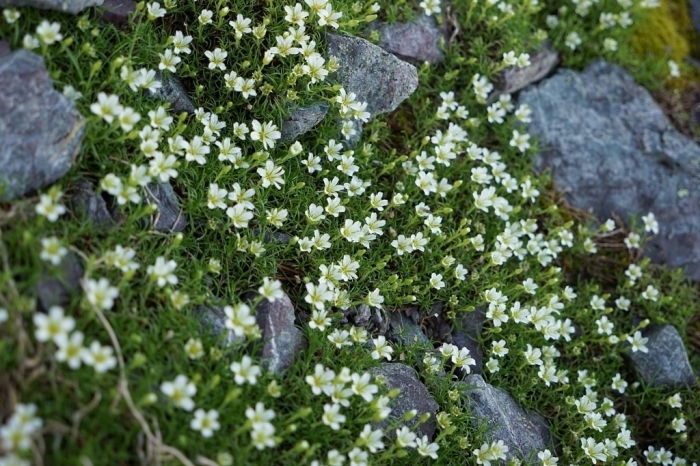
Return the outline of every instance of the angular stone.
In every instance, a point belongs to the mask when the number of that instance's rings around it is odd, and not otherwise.
[[[390,425],[401,419],[408,411],[417,410],[417,415],[409,421],[402,421],[404,425],[412,429],[417,424],[420,417],[425,413],[430,413],[430,419],[416,428],[415,433],[420,437],[427,435],[429,439],[432,439],[436,426],[435,415],[440,407],[430,394],[425,386],[420,382],[414,369],[403,364],[397,363],[385,363],[368,371],[375,377],[382,375],[386,381],[386,386],[389,390],[397,388],[401,391],[390,405],[391,413],[386,419],[375,424],[375,428],[385,429]],[[385,433],[391,438],[395,438],[395,432],[392,430]]]
[[[335,78],[344,88],[348,93],[352,92],[356,94],[356,101],[367,102],[366,110],[372,116],[393,111],[407,98],[415,91],[418,85],[418,76],[416,68],[362,38],[346,35],[327,34],[327,55],[337,57],[340,67],[336,73]],[[362,126],[360,121],[354,120],[357,133],[353,137],[347,140],[348,144],[353,145],[359,140]]]
[[[369,322],[372,315],[371,309],[368,305],[364,304],[359,305],[342,311],[346,320],[346,324],[348,321],[358,327],[365,327]]]
[[[104,0],[102,6],[104,10],[101,17],[103,21],[116,25],[122,25],[127,23],[130,15],[136,11],[136,2],[133,0]]]
[[[428,344],[430,341],[425,335],[419,326],[410,318],[401,312],[390,312],[387,336],[390,340],[401,344],[405,346],[420,345]]]
[[[12,6],[19,7],[30,7],[69,13],[76,14],[88,7],[95,6],[99,6],[102,4],[102,0],[0,0],[0,7]]]
[[[149,204],[156,204],[157,210],[153,215],[152,227],[156,230],[160,231],[177,232],[183,231],[186,227],[188,223],[186,218],[180,209],[178,203],[178,199],[172,187],[169,183],[163,183],[157,184],[151,183],[147,185],[145,200]]]
[[[175,76],[171,74],[166,75],[157,71],[155,80],[161,82],[161,87],[153,91],[146,91],[146,95],[154,99],[165,101],[170,103],[170,109],[177,113],[185,112],[192,114],[195,112],[196,108],[186,91],[180,80]]]
[[[73,101],[55,90],[41,56],[20,48],[0,58],[0,145],[0,201],[8,201],[29,192],[51,184],[63,176],[70,169],[79,150],[85,130],[84,120],[77,110]]]
[[[201,323],[205,330],[215,337],[219,337],[223,335],[223,341],[226,347],[242,344],[245,340],[245,337],[240,337],[236,336],[233,330],[227,328],[225,324],[227,317],[222,306],[206,305],[200,305],[195,308],[195,316]]]
[[[643,336],[649,339],[646,345],[649,351],[645,353],[640,351],[628,353],[628,357],[643,380],[650,386],[660,386],[677,387],[685,385],[696,386],[698,381],[689,362],[688,356],[682,340],[676,328],[671,325],[661,325],[648,328]]]
[[[438,25],[434,16],[420,14],[414,20],[407,22],[398,22],[387,24],[376,21],[372,23],[368,29],[370,31],[374,30],[378,31],[380,39],[378,44],[381,48],[403,60],[419,65],[425,62],[434,65],[443,61],[444,55],[440,47],[440,39],[446,36],[445,28]]]
[[[529,460],[535,462],[527,464],[541,464],[536,455],[540,451],[546,448],[553,449],[553,438],[545,419],[535,412],[526,411],[506,392],[492,386],[484,381],[481,375],[474,374],[466,377],[464,382],[456,382],[470,409],[473,420],[473,427],[477,428],[485,424],[487,428],[485,434],[487,441],[495,441],[502,440],[508,448],[507,461],[516,458],[525,461]]]
[[[479,340],[486,317],[485,314],[485,306],[479,306],[473,311],[460,314],[460,319],[456,320],[451,334],[453,343],[459,348],[467,348],[475,361],[475,365],[470,367],[472,373],[479,374],[483,373],[483,349],[479,343]]]
[[[93,183],[85,179],[80,179],[71,186],[72,191],[69,195],[69,207],[76,217],[80,218],[92,223],[95,227],[108,227],[116,224],[110,213],[104,198],[95,192]]]
[[[496,89],[489,97],[489,102],[494,102],[501,94],[511,94],[521,90],[530,85],[538,82],[548,76],[558,65],[560,61],[558,52],[552,49],[548,42],[543,49],[530,57],[531,65],[524,68],[519,68],[516,66],[509,67],[504,70],[499,77],[499,83]]]
[[[697,207],[700,203],[700,191],[697,187],[697,180],[700,176],[700,147],[674,129],[648,92],[640,86],[621,68],[603,61],[595,61],[580,73],[563,68],[552,77],[521,92],[519,102],[529,104],[533,111],[528,131],[539,140],[541,151],[535,158],[535,168],[540,171],[550,168],[554,182],[572,206],[590,210],[603,222],[614,212],[627,221],[631,215],[641,216],[651,212],[655,214],[660,230],[645,248],[645,252],[655,263],[664,263],[672,268],[683,267],[688,277],[700,281],[700,215]]]
[[[69,252],[63,259],[59,265],[50,269],[43,269],[41,273],[41,278],[36,284],[39,307],[46,312],[52,306],[65,306],[70,303],[72,296],[80,292],[80,281],[83,276],[84,270],[83,266],[78,256],[74,252]]]
[[[265,299],[260,302],[256,308],[256,319],[261,330],[264,343],[262,354],[263,363],[270,372],[279,373],[291,366],[299,353],[307,348],[308,344],[303,334],[294,324],[295,314],[295,308],[289,297],[285,294],[282,298],[277,299],[272,303]]]
[[[321,122],[327,113],[330,107],[326,104],[316,104],[311,106],[292,109],[287,117],[283,121],[281,127],[281,140],[285,142],[294,142],[298,137],[307,132]]]

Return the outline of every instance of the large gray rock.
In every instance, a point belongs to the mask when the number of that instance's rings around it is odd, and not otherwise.
[[[180,113],[185,112],[192,114],[195,112],[196,108],[180,80],[175,75],[162,73],[157,71],[155,80],[161,83],[161,87],[153,91],[146,91],[146,95],[154,99],[165,101],[170,103],[170,108],[175,112]]]
[[[603,61],[595,61],[580,74],[564,68],[552,77],[522,92],[519,101],[531,105],[533,112],[529,132],[539,139],[540,152],[535,159],[535,169],[542,171],[550,167],[553,179],[570,204],[578,208],[589,209],[601,220],[608,219],[613,211],[623,217],[653,212],[658,220],[660,231],[645,250],[652,260],[673,267],[683,267],[690,278],[700,281],[700,211],[696,208],[700,203],[700,191],[697,187],[700,176],[700,148],[672,127],[649,93],[620,68]],[[686,188],[688,196],[680,196]]]
[[[486,318],[485,313],[485,306],[479,306],[473,311],[460,314],[460,318],[455,320],[455,326],[451,333],[452,341],[458,348],[467,348],[475,361],[475,365],[470,367],[472,373],[479,374],[483,373],[483,349],[479,342],[484,322]]]
[[[419,65],[425,62],[434,65],[443,61],[444,55],[440,47],[440,40],[446,36],[445,28],[438,25],[434,16],[420,14],[414,20],[407,22],[398,22],[387,24],[377,21],[373,22],[367,30],[377,30],[380,38],[378,45],[383,49],[406,61]]]
[[[700,0],[688,0],[689,11],[691,20],[697,35],[700,35]]]
[[[487,429],[484,436],[490,441],[502,440],[508,448],[507,458],[509,462],[513,458],[534,461],[527,464],[541,464],[536,455],[541,450],[553,447],[553,439],[546,421],[537,413],[526,411],[507,393],[486,383],[480,375],[474,374],[465,378],[464,382],[457,383],[470,409],[474,429],[484,424]]]
[[[697,385],[697,379],[690,364],[682,339],[674,326],[670,325],[662,325],[649,328],[643,336],[649,339],[646,344],[649,351],[645,353],[640,351],[628,353],[628,357],[643,380],[651,386],[662,386],[677,387],[685,385]]]
[[[0,7],[12,6],[19,7],[31,7],[41,9],[51,10],[76,14],[88,7],[102,5],[103,0],[0,0]]]
[[[0,172],[0,201],[8,201],[26,193],[51,184],[66,174],[71,167],[78,152],[85,130],[84,122],[73,101],[55,90],[46,68],[42,57],[21,48],[0,58]]]
[[[36,284],[36,289],[40,309],[48,311],[51,306],[65,306],[69,304],[71,300],[80,290],[80,281],[83,276],[84,269],[79,257],[72,250],[63,259],[59,265],[55,267],[42,269],[40,279]]]
[[[389,404],[392,410],[390,415],[382,421],[375,424],[375,428],[385,429],[390,425],[403,418],[406,413],[412,410],[417,410],[417,415],[409,421],[402,421],[402,424],[412,428],[417,424],[420,417],[425,413],[431,413],[428,421],[420,425],[415,431],[418,436],[426,435],[432,439],[436,426],[435,415],[440,407],[430,394],[425,386],[420,382],[414,369],[403,364],[397,363],[385,363],[380,366],[368,370],[375,377],[382,375],[386,381],[386,386],[389,390],[399,388],[400,394]],[[387,433],[391,439],[396,437],[393,430]]]
[[[520,68],[516,66],[509,67],[502,71],[498,79],[498,85],[495,90],[489,97],[488,101],[493,103],[501,94],[511,94],[519,91],[530,85],[538,82],[550,74],[560,62],[559,53],[555,50],[547,43],[541,51],[535,54],[530,57],[530,65],[524,68]]]
[[[317,104],[306,107],[300,107],[292,109],[287,117],[283,121],[281,127],[281,140],[285,142],[293,142],[301,135],[309,131],[323,120],[330,107],[326,104]]]
[[[69,196],[69,207],[76,217],[91,223],[96,227],[101,228],[105,228],[117,224],[110,213],[106,202],[104,198],[95,192],[93,183],[85,179],[80,179],[73,184],[71,188],[72,191]]]
[[[291,366],[299,353],[307,348],[308,344],[301,331],[294,325],[295,313],[295,308],[289,297],[285,294],[282,298],[278,299],[271,303],[265,298],[256,306],[256,317],[258,325],[262,332],[262,337],[264,344],[262,351],[262,358],[264,364],[270,372],[279,373]]]
[[[158,208],[152,217],[152,227],[157,231],[178,232],[183,231],[187,225],[187,220],[184,214],[181,210],[178,204],[178,199],[172,187],[169,183],[151,183],[147,185],[145,200],[149,204],[154,204]]]
[[[103,5],[102,3],[103,11],[101,18],[104,21],[116,25],[122,25],[127,23],[130,17],[136,10],[137,3],[133,0],[104,0]],[[138,22],[138,17],[134,19]]]
[[[12,51],[8,42],[3,40],[0,40],[0,58],[6,56]]]
[[[364,39],[347,35],[327,34],[327,55],[337,57],[340,65],[335,77],[348,93],[352,92],[356,94],[356,100],[368,103],[366,110],[372,116],[393,111],[407,98],[415,91],[418,85],[418,77],[416,68]],[[357,133],[347,141],[351,145],[359,141],[362,125],[360,121],[354,120]]]

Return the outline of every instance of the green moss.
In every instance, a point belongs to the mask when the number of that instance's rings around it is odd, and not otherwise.
[[[694,34],[685,0],[662,0],[659,8],[648,10],[642,14],[640,20],[636,23],[631,39],[631,44],[634,51],[642,56],[651,56],[659,58],[667,57],[680,63],[690,54],[691,50],[690,44],[695,42]]]

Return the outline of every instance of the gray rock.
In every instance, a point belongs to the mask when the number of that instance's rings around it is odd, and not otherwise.
[[[361,304],[356,307],[351,307],[347,310],[343,312],[347,320],[356,326],[361,327],[365,327],[369,322],[372,315],[372,310],[367,304]]]
[[[11,50],[9,43],[3,40],[0,40],[0,58],[5,56],[9,54]]]
[[[287,117],[283,121],[281,127],[281,140],[285,142],[294,142],[298,137],[307,132],[321,122],[327,113],[330,107],[326,104],[317,104],[306,107],[301,107],[292,109]]]
[[[492,386],[484,381],[481,375],[474,374],[467,377],[464,382],[456,382],[470,409],[474,429],[484,424],[487,428],[485,435],[489,442],[502,440],[509,450],[506,457],[509,462],[513,458],[534,461],[530,464],[541,464],[536,456],[538,452],[544,449],[553,447],[553,439],[546,420],[536,413],[527,411],[520,406],[507,392]]]
[[[550,44],[547,43],[543,49],[530,57],[530,66],[523,68],[519,68],[515,66],[506,68],[500,75],[498,79],[499,83],[496,89],[489,97],[488,101],[493,103],[501,94],[511,94],[521,90],[530,85],[538,82],[549,75],[558,65],[560,61],[559,53],[551,48]]]
[[[93,183],[85,179],[80,179],[74,183],[71,187],[73,191],[70,195],[69,206],[72,212],[78,217],[92,223],[94,226],[103,228],[115,225],[116,223],[110,213],[104,198],[95,192]]]
[[[455,321],[455,326],[451,334],[453,343],[459,348],[467,348],[475,361],[475,365],[470,367],[472,373],[479,374],[483,373],[483,349],[479,343],[479,340],[485,320],[485,306],[479,306],[473,311],[460,314],[460,318]]]
[[[195,112],[196,108],[186,91],[180,80],[175,76],[171,74],[164,74],[160,72],[156,72],[156,76],[155,80],[161,82],[161,87],[153,91],[146,91],[146,95],[154,99],[165,101],[170,103],[170,108],[175,112],[180,113],[185,112],[192,114]]]
[[[291,366],[299,353],[307,348],[308,344],[302,332],[294,325],[295,313],[295,308],[289,297],[285,294],[283,298],[278,299],[271,303],[265,298],[256,306],[256,319],[261,330],[264,343],[262,354],[263,363],[270,372],[279,373]]]
[[[444,60],[444,55],[440,47],[440,39],[446,36],[445,28],[438,25],[434,16],[428,16],[421,14],[409,22],[398,22],[387,24],[377,21],[373,22],[368,29],[369,31],[376,30],[379,34],[380,39],[378,45],[383,49],[406,61],[419,65],[426,62],[432,65],[438,64]]]
[[[335,77],[348,93],[354,92],[357,100],[368,104],[366,110],[372,116],[393,111],[407,98],[415,91],[418,85],[418,77],[416,68],[362,38],[346,35],[327,34],[327,55],[337,57],[340,65]],[[360,121],[354,120],[357,134],[347,141],[351,146],[359,140],[362,126]]]
[[[41,271],[41,278],[36,284],[39,305],[42,310],[47,311],[52,306],[65,306],[69,304],[73,296],[80,293],[80,281],[83,276],[84,269],[78,256],[74,252],[69,252],[63,259],[59,265],[50,269],[46,268]]]
[[[0,7],[12,6],[19,7],[31,7],[41,9],[51,10],[76,14],[89,7],[102,5],[102,0],[0,0]]]
[[[685,385],[695,386],[698,382],[689,361],[682,339],[674,326],[670,325],[663,325],[650,328],[642,335],[649,339],[646,345],[649,351],[645,353],[640,351],[627,353],[629,358],[644,381],[651,386],[662,386],[677,387]]]
[[[66,174],[71,167],[78,152],[85,130],[84,120],[76,109],[74,102],[54,89],[42,57],[21,48],[0,58],[0,144],[0,201],[8,201],[26,193],[51,184]]]
[[[425,335],[419,326],[410,318],[401,312],[390,312],[389,319],[387,337],[391,340],[406,346],[429,344],[430,340]]]
[[[227,328],[225,324],[227,317],[222,306],[206,305],[200,305],[195,308],[195,315],[202,325],[205,331],[209,332],[213,337],[221,337],[226,347],[242,344],[245,340],[245,337],[239,337],[231,330]]]
[[[133,0],[104,0],[102,6],[104,9],[101,18],[104,21],[116,25],[122,25],[127,23],[130,15],[136,11],[136,2]]]
[[[153,214],[152,225],[154,229],[159,231],[178,232],[183,231],[187,225],[187,219],[180,209],[178,203],[178,199],[169,183],[163,183],[157,184],[151,183],[147,185],[145,200],[148,204],[155,204],[158,210]]]
[[[432,439],[436,426],[435,415],[440,407],[430,394],[425,386],[420,382],[414,369],[403,364],[397,363],[385,363],[380,366],[370,369],[369,372],[375,377],[384,376],[388,390],[396,388],[400,389],[400,393],[392,402],[390,406],[392,410],[390,415],[382,421],[375,424],[375,428],[386,429],[390,424],[402,419],[405,414],[413,409],[417,410],[417,415],[409,421],[402,422],[411,429],[417,424],[420,417],[425,413],[430,413],[430,418],[415,430],[416,434],[420,436],[426,435]],[[385,433],[391,438],[396,438],[393,430]]]
[[[672,127],[649,93],[619,67],[597,60],[580,73],[565,69],[548,79],[523,91],[519,100],[530,105],[533,111],[529,132],[538,138],[542,149],[535,159],[535,168],[540,171],[550,168],[554,182],[570,204],[578,208],[589,209],[603,222],[614,212],[624,218],[654,212],[661,230],[644,250],[654,262],[664,263],[673,268],[682,267],[693,280],[700,280],[700,218],[697,207],[700,202],[700,190],[696,188],[700,177],[700,148]],[[680,196],[686,188],[689,195]]]
[[[690,16],[692,23],[697,34],[700,35],[700,0],[688,0],[688,4]]]

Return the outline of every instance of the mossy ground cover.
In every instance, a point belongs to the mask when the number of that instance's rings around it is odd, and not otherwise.
[[[487,304],[490,310],[482,339],[488,363],[484,378],[547,418],[560,445],[549,452],[562,464],[646,464],[663,448],[665,464],[690,464],[700,458],[698,390],[653,388],[643,385],[623,357],[640,326],[673,323],[686,341],[694,368],[700,363],[688,323],[698,310],[697,290],[679,274],[641,261],[635,242],[649,234],[643,223],[599,225],[566,205],[547,176],[530,171],[536,140],[524,138],[527,110],[504,98],[489,106],[484,102],[509,52],[524,62],[548,40],[562,53],[564,64],[578,69],[599,55],[624,65],[643,84],[669,79],[668,57],[639,55],[630,39],[634,21],[656,13],[651,2],[512,3],[453,1],[449,8],[436,2],[263,2],[170,1],[138,5],[139,21],[120,28],[99,21],[96,10],[75,16],[30,9],[7,10],[0,34],[14,48],[30,48],[43,56],[56,88],[72,95],[88,127],[81,151],[70,174],[39,194],[0,205],[0,264],[0,415],[4,464],[69,464],[343,464],[465,464],[498,464],[502,451],[485,441],[451,379],[438,370],[457,358],[447,346],[425,360],[424,351],[392,344],[392,351],[374,352],[365,342],[377,336],[340,323],[340,310],[364,303],[386,312],[443,302],[449,320]],[[327,32],[360,34],[375,15],[388,21],[407,20],[433,7],[432,16],[453,25],[441,65],[418,67],[419,88],[396,112],[369,119],[356,146],[344,148],[340,122],[365,118],[361,104],[344,95],[333,74],[338,64],[324,53]],[[384,416],[391,396],[379,380],[362,381],[362,374],[389,356],[415,367],[440,406],[437,437],[393,442],[369,425]],[[309,347],[281,376],[260,370],[258,328],[246,315],[243,295],[254,290],[274,299],[278,284],[293,300]],[[36,285],[43,271],[56,270],[68,253],[76,254],[86,270],[80,288],[51,325],[37,317]],[[73,182],[89,178],[121,209],[123,223],[103,230],[69,212],[52,217]],[[191,224],[182,234],[150,230],[153,210],[142,202],[148,180],[170,181]],[[148,97],[152,72],[160,67],[181,77],[200,112],[178,115]],[[301,105],[327,101],[332,109],[322,123],[293,143],[281,143],[276,132],[291,103]],[[230,327],[247,342],[230,348],[202,328],[197,316],[199,304],[229,305]],[[290,244],[264,242],[269,230],[294,235]],[[631,312],[645,320],[633,325]]]

